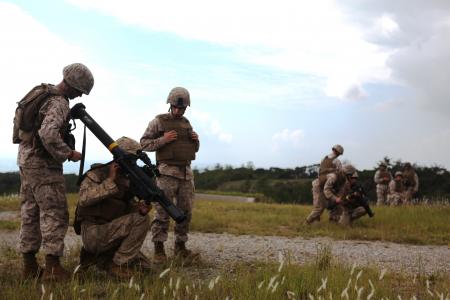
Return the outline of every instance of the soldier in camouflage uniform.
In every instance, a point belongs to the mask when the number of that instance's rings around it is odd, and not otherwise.
[[[312,211],[304,223],[308,225],[316,221],[320,221],[320,217],[323,212],[327,207],[328,203],[323,193],[324,186],[327,179],[327,175],[335,172],[341,168],[341,163],[338,158],[339,156],[343,154],[344,150],[341,145],[336,145],[332,147],[332,153],[328,155],[321,161],[318,174],[318,178],[312,182],[313,207]],[[340,213],[338,208],[335,210],[330,211],[330,221],[337,222]]]
[[[188,91],[181,87],[174,87],[169,94],[166,102],[170,104],[169,113],[158,115],[149,124],[140,141],[144,151],[156,151],[156,158],[159,171],[161,176],[157,178],[157,184],[164,192],[169,199],[173,201],[177,207],[187,215],[186,220],[175,225],[175,246],[174,251],[175,255],[185,258],[193,258],[199,255],[187,249],[185,245],[188,239],[188,235],[192,214],[194,190],[194,177],[190,164],[195,158],[195,154],[199,149],[199,137],[193,130],[187,118],[183,117],[186,109],[190,104],[190,96]],[[152,225],[152,233],[155,250],[154,263],[163,263],[166,259],[166,254],[164,248],[164,243],[167,239],[167,234],[169,226],[169,216],[159,204],[155,204],[156,213]]]
[[[388,186],[390,181],[392,180],[392,176],[391,174],[387,169],[387,164],[383,162],[379,164],[379,168],[376,172],[374,176],[374,181],[376,184],[377,202],[377,206],[385,205],[388,204],[387,199],[388,192],[389,188]]]
[[[95,263],[102,268],[106,268],[109,273],[120,278],[128,278],[132,276],[130,266],[138,266],[145,269],[150,269],[150,262],[140,251],[150,226],[148,214],[151,208],[143,202],[134,202],[134,196],[129,190],[129,180],[121,174],[119,165],[115,162],[94,165],[86,174],[80,186],[79,199],[77,208],[76,221],[80,223],[83,246],[80,255],[81,270],[86,270],[91,264]],[[122,137],[115,142],[126,152],[135,155],[141,148],[138,142],[126,137]],[[98,265],[98,261],[108,255],[113,257],[105,265]]]
[[[339,224],[346,226],[351,226],[353,221],[367,214],[367,213],[364,207],[358,205],[355,200],[356,197],[361,197],[364,196],[356,192],[352,191],[352,187],[357,181],[359,176],[356,170],[352,165],[346,165],[343,169],[346,179],[345,183],[342,184],[340,188],[337,187],[339,182],[338,176],[332,180],[336,180],[334,184],[334,189],[330,183],[327,195],[331,198],[333,198],[333,191],[339,190],[338,194],[339,196],[335,198],[336,203],[340,205],[342,209],[342,212],[339,219]],[[331,183],[331,180],[328,182]]]
[[[405,203],[406,195],[406,190],[403,181],[403,175],[401,171],[397,171],[395,174],[394,179],[390,181],[389,186],[388,202],[389,202],[391,206],[397,206],[402,204]]]
[[[19,130],[20,142],[18,154],[18,164],[20,168],[21,186],[21,225],[18,248],[23,255],[24,264],[23,273],[24,279],[41,275],[41,269],[37,263],[35,255],[39,250],[41,245],[45,254],[45,269],[42,275],[42,280],[56,280],[69,278],[70,274],[60,264],[59,258],[63,255],[64,245],[64,239],[68,226],[69,219],[62,163],[67,160],[78,161],[82,155],[77,151],[71,149],[63,139],[63,134],[69,123],[69,100],[90,92],[94,83],[93,75],[87,67],[78,63],[66,66],[63,70],[63,80],[57,85],[45,85],[52,91],[39,109],[35,128],[29,133]],[[25,97],[34,97],[35,88]]]
[[[417,174],[412,166],[408,161],[404,166],[402,174],[403,174],[403,181],[405,189],[406,189],[405,194],[405,204],[410,204],[414,195],[418,192],[419,184],[419,179]]]

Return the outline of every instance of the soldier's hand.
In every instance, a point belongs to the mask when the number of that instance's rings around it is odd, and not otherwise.
[[[337,197],[336,199],[336,203],[338,204],[342,203],[342,201],[341,197]]]
[[[166,142],[168,142],[168,143],[173,141],[177,139],[177,134],[176,130],[170,130],[172,131],[165,132],[163,137]]]
[[[116,180],[120,171],[120,167],[116,162],[112,162],[110,165],[109,172],[109,179],[110,177],[113,181],[117,181]]]
[[[138,205],[137,203],[139,213],[144,216],[148,214],[152,208],[152,206],[150,205],[146,205],[145,202],[141,201],[139,203],[138,201]]]
[[[68,158],[71,161],[76,162],[80,160],[82,155],[81,154],[81,153],[75,150],[72,150],[72,151]]]
[[[196,141],[200,140],[199,139],[199,137],[197,133],[193,131],[192,130],[191,138]]]

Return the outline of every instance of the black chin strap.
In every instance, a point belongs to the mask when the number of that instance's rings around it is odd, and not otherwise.
[[[83,141],[81,157],[79,171],[77,183],[78,187],[80,185],[83,178],[84,167],[86,148],[86,125],[84,125],[83,137]]]

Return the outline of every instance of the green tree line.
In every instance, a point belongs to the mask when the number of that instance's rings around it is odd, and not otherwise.
[[[247,193],[252,194],[261,194],[272,201],[279,203],[312,203],[311,183],[317,176],[319,164],[293,168],[278,168],[274,167],[266,169],[260,168],[254,168],[253,163],[248,163],[240,167],[234,168],[230,166],[225,166],[217,165],[212,168],[201,170],[194,170],[195,176],[195,182],[197,190]],[[419,177],[420,184],[417,198],[432,201],[449,201],[450,197],[450,175],[449,171],[442,167],[436,166],[424,166],[414,165],[415,169]],[[375,184],[373,180],[376,168],[369,170],[365,170],[359,171],[359,179],[368,194],[369,198],[375,202],[376,198]],[[401,160],[392,162],[387,157],[382,160],[387,162],[390,167],[391,174],[402,169],[404,164]]]

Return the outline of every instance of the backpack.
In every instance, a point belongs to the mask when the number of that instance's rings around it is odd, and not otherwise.
[[[39,111],[50,95],[59,95],[58,91],[55,89],[54,85],[41,83],[43,84],[35,87],[20,100],[16,109],[13,124],[13,144],[19,144],[23,141],[31,141],[42,122],[41,118],[39,116]]]

